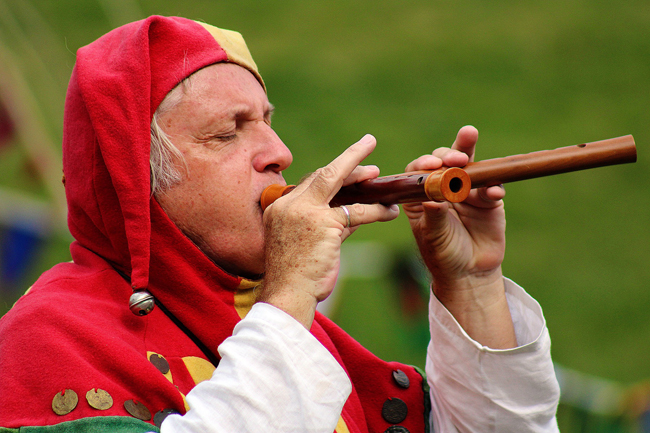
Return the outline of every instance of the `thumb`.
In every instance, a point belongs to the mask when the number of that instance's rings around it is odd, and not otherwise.
[[[428,237],[436,237],[444,233],[449,225],[449,214],[448,209],[450,205],[446,202],[427,202],[422,204],[423,206],[423,218]]]
[[[414,227],[414,232],[418,246],[424,262],[434,278],[438,278],[436,270],[441,267],[449,266],[449,260],[453,258],[453,251],[458,247],[454,247],[457,241],[454,231],[453,217],[449,211],[450,203],[432,203],[428,202],[423,204],[423,214],[418,225]]]

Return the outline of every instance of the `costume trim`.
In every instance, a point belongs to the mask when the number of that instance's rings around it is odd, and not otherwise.
[[[48,426],[27,426],[16,429],[12,429],[0,427],[0,433],[76,433],[81,431],[85,431],[113,433],[142,433],[151,432],[160,433],[157,427],[145,422],[134,418],[118,416],[110,416],[108,417],[100,417],[84,418]]]

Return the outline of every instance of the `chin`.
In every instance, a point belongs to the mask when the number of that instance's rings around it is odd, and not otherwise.
[[[264,275],[264,267],[234,266],[230,263],[220,263],[219,261],[213,260],[215,264],[230,274],[252,280],[257,280],[261,279]]]
[[[263,253],[255,257],[248,257],[248,260],[246,260],[237,268],[237,272],[234,273],[241,277],[253,280],[261,279],[264,276],[265,268],[264,264],[265,260]]]
[[[261,279],[264,275],[264,267],[262,261],[262,265],[254,266],[249,266],[244,269],[241,269],[237,272],[235,274],[241,277],[252,280],[257,280]]]

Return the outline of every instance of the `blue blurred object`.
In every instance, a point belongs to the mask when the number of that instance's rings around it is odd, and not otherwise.
[[[0,281],[2,281],[2,287],[7,288],[14,289],[18,287],[33,261],[42,242],[41,236],[34,231],[24,227],[16,226],[6,226],[0,238]]]
[[[642,414],[640,418],[641,426],[641,432],[646,433],[650,432],[650,409],[648,410],[647,410]]]

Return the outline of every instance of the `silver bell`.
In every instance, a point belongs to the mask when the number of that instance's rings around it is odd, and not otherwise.
[[[143,290],[135,291],[130,297],[129,303],[129,307],[133,314],[139,316],[143,316],[148,314],[154,309],[155,303],[154,297],[148,292]]]

